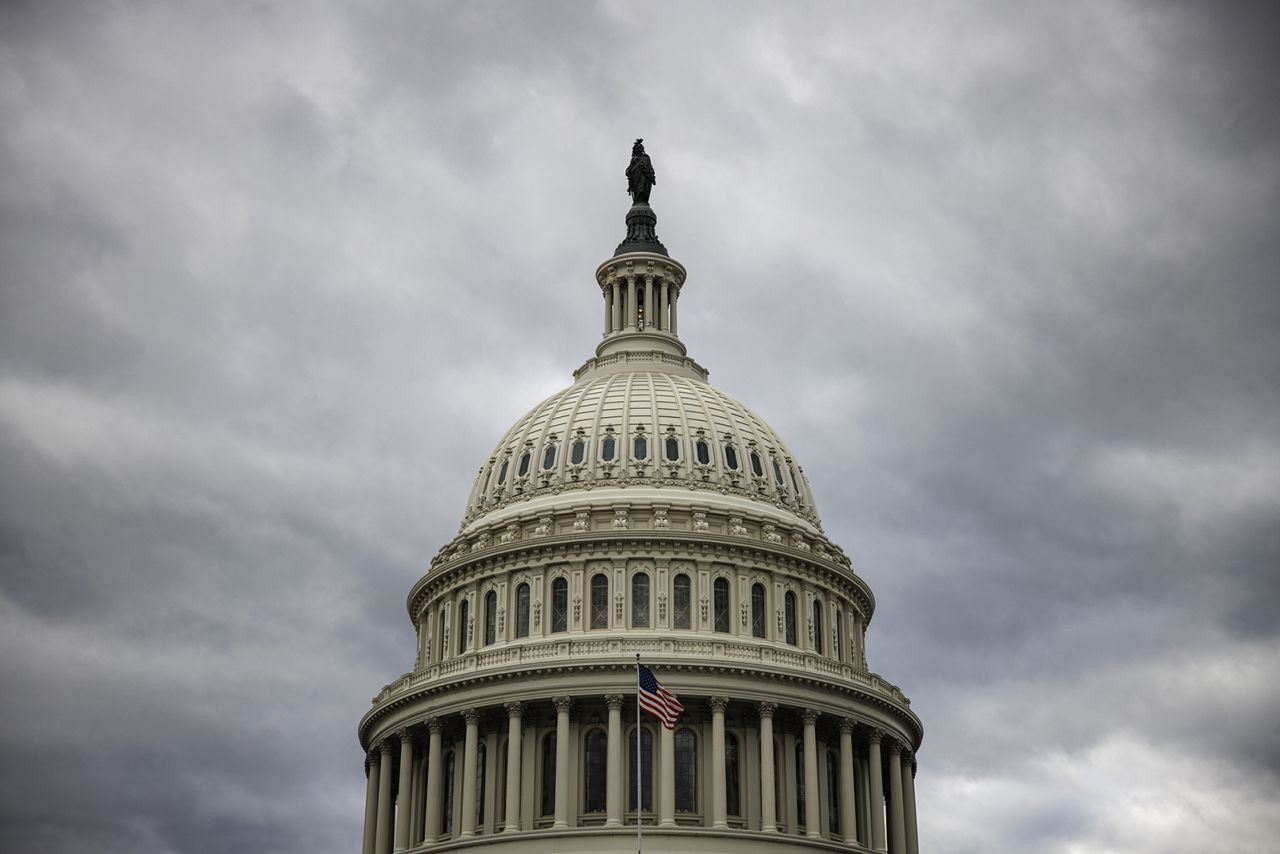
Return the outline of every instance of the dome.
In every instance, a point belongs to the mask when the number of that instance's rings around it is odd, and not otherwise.
[[[573,385],[542,401],[507,431],[481,467],[470,496],[462,530],[491,524],[541,501],[564,501],[568,492],[582,490],[591,501],[608,501],[620,489],[632,500],[640,489],[673,501],[729,504],[817,532],[821,528],[809,485],[799,464],[771,427],[739,401],[699,379],[655,369],[589,373]]]

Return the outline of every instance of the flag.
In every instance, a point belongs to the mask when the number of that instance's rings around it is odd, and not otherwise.
[[[684,708],[675,695],[662,688],[651,671],[645,666],[638,664],[639,706],[657,717],[668,730],[673,729],[677,718]]]

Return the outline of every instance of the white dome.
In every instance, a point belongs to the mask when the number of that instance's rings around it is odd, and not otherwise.
[[[700,380],[646,365],[647,369],[590,375],[541,402],[506,432],[480,471],[469,499],[464,528],[489,520],[502,509],[550,495],[563,502],[565,493],[577,490],[662,489],[667,498],[676,498],[683,489],[690,501],[766,504],[821,530],[806,476],[779,437],[762,419],[738,401]]]

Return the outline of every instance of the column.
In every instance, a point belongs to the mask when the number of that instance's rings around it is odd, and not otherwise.
[[[840,747],[839,822],[840,832],[845,842],[852,843],[857,841],[855,806],[853,739],[854,721],[850,718],[843,718],[840,723]]]
[[[760,721],[761,804],[762,832],[777,832],[775,767],[774,767],[773,718],[777,704],[763,702],[758,705]]]
[[[644,327],[653,327],[655,310],[654,301],[653,278],[650,274],[644,277]]]
[[[380,766],[377,819],[376,823],[375,854],[391,854],[391,812],[393,804],[392,784],[393,758],[393,747],[389,739],[380,743]]]
[[[712,713],[712,757],[711,761],[712,799],[712,828],[728,829],[726,810],[726,770],[724,714],[729,699],[722,697],[712,697],[708,700]]]
[[[366,800],[362,854],[374,854],[379,781],[380,753],[376,750],[371,750],[367,755],[365,766],[367,777]]]
[[[890,787],[889,811],[890,819],[890,854],[906,854],[905,826],[905,817],[903,809],[902,765],[901,760],[901,744],[896,740],[892,740],[888,746]]]
[[[658,800],[659,827],[675,827],[675,776],[674,731],[663,726],[658,728],[660,744],[659,767],[660,780],[657,782],[655,796]]]
[[[408,844],[409,820],[411,812],[411,802],[414,743],[413,738],[408,729],[402,729],[398,734],[400,745],[400,766],[395,828],[395,851],[407,850]]]
[[[907,854],[918,854],[918,838],[916,812],[914,778],[915,774],[915,764],[913,755],[908,751],[903,751],[902,758],[903,792],[905,827],[905,835]]]
[[[467,838],[475,835],[476,817],[476,799],[478,728],[480,713],[479,709],[468,709],[462,713],[466,724],[465,736],[462,780],[460,838]]]
[[[626,306],[627,310],[627,329],[630,331],[635,331],[637,327],[637,304],[636,299],[637,289],[637,285],[635,276],[627,276],[626,280],[627,286]]]
[[[607,785],[606,799],[607,817],[605,827],[617,827],[622,825],[624,780],[626,773],[623,757],[622,711],[624,694],[610,694],[605,697],[608,709],[607,752]]]
[[[612,291],[606,288],[602,295],[604,304],[604,334],[607,335],[612,331],[611,327],[612,319]]]
[[[669,331],[670,324],[669,315],[669,286],[668,282],[665,278],[661,281],[660,288],[660,296],[659,311],[657,317],[659,328],[665,331]]]
[[[429,734],[428,760],[426,794],[426,818],[424,832],[424,842],[431,843],[437,841],[441,831],[442,803],[442,780],[441,733],[443,725],[439,719],[431,718],[426,722]]]
[[[521,751],[523,739],[523,704],[519,702],[510,702],[503,705],[509,715],[505,791],[506,814],[504,832],[514,832],[519,830],[520,814]]]
[[[555,773],[555,797],[554,828],[566,828],[569,808],[569,715],[572,704],[572,698],[563,696],[552,698],[557,712],[556,764]]]
[[[670,298],[670,331],[673,335],[677,335],[677,310],[679,291],[678,287],[672,291]]]
[[[620,331],[622,327],[622,319],[621,315],[622,305],[620,290],[620,284],[616,278],[611,282],[611,331],[614,332]]]
[[[869,755],[868,768],[870,795],[872,846],[874,851],[886,851],[884,798],[883,793],[883,767],[881,757],[881,744],[883,733],[877,729],[873,729],[868,736],[868,751]]]
[[[820,804],[821,793],[819,787],[818,776],[816,738],[816,723],[819,713],[812,709],[804,709],[802,713],[803,729],[803,746],[805,765],[805,811],[806,837],[821,837]]]

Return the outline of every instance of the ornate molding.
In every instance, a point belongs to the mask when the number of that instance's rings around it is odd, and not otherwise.
[[[772,718],[777,710],[777,704],[770,702],[761,702],[757,704],[758,714],[760,718]]]
[[[574,698],[567,696],[558,696],[551,699],[558,713],[565,712],[569,712],[574,704]]]
[[[729,703],[729,698],[720,696],[713,696],[708,698],[707,703],[713,713],[724,713]]]
[[[479,708],[470,708],[462,711],[461,715],[468,726],[477,725],[481,722],[482,712]]]
[[[802,721],[806,726],[816,724],[817,719],[821,716],[821,712],[811,708],[803,708],[800,714]]]
[[[517,701],[504,703],[503,706],[510,718],[517,718],[522,716],[525,708],[524,703]]]
[[[606,705],[609,710],[620,710],[624,707],[625,697],[623,694],[609,694],[605,696]]]

